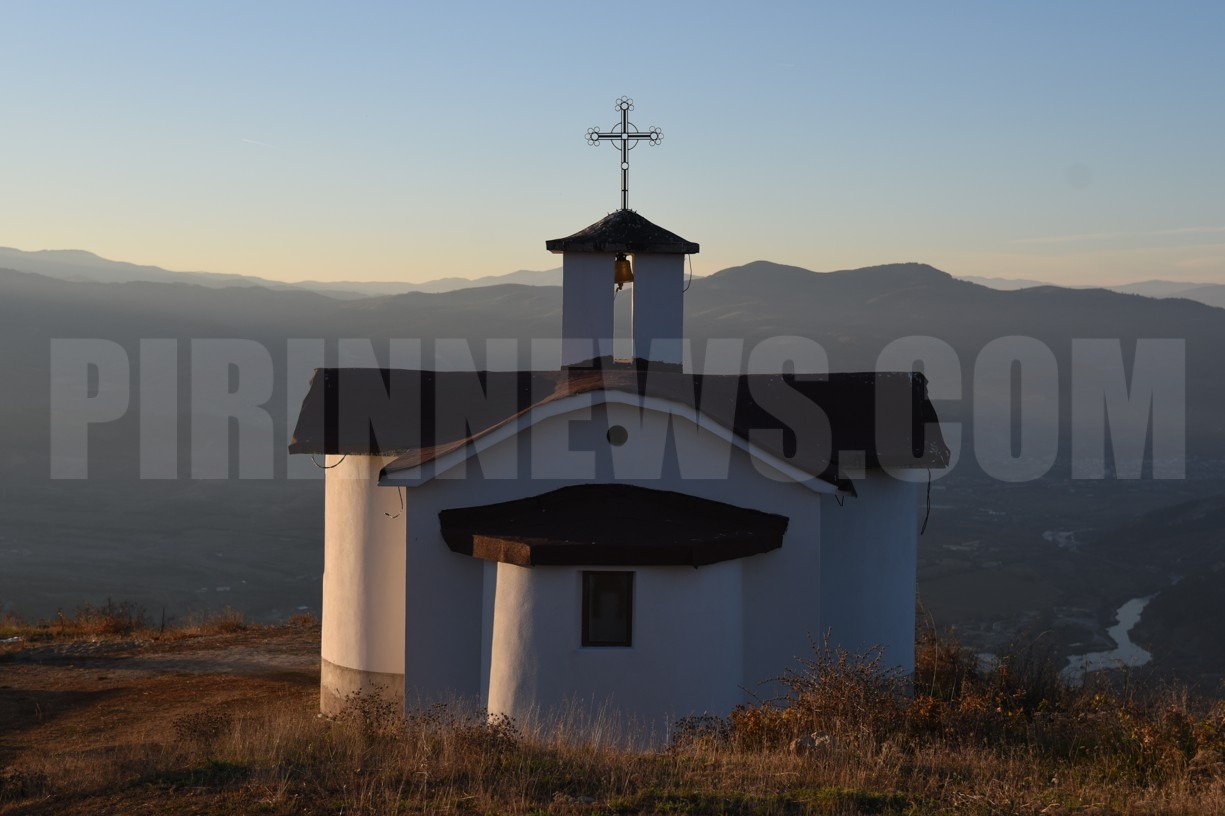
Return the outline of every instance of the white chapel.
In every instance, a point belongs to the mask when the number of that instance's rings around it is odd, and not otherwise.
[[[685,714],[726,713],[762,684],[780,675],[824,633],[851,650],[883,645],[888,665],[913,669],[918,498],[915,481],[896,477],[906,471],[947,467],[948,458],[922,374],[869,372],[806,377],[789,373],[705,374],[684,370],[684,261],[700,248],[627,207],[630,137],[658,142],[658,129],[640,132],[628,121],[628,100],[621,99],[621,125],[587,138],[621,147],[622,207],[584,229],[545,244],[563,266],[562,365],[558,370],[485,372],[332,368],[315,371],[289,450],[324,458],[326,473],[321,692],[322,710],[335,712],[354,691],[377,691],[413,707],[455,698],[521,720],[574,702],[622,712],[661,729]],[[614,296],[632,297],[632,357],[613,358]]]

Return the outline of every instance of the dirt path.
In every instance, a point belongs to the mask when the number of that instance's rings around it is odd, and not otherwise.
[[[255,627],[231,633],[170,640],[135,641],[102,640],[8,646],[0,658],[0,773],[26,773],[22,769],[56,767],[68,773],[97,754],[172,739],[181,717],[201,711],[223,711],[232,715],[280,701],[301,702],[305,711],[317,701],[319,677],[319,633],[317,627]]]

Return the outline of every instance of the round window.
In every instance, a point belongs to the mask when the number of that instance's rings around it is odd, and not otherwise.
[[[628,439],[628,431],[623,426],[615,425],[610,427],[606,435],[608,442],[614,446],[620,446],[625,444]]]

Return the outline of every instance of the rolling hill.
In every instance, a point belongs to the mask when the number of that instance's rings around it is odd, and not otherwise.
[[[34,614],[110,596],[178,610],[234,604],[265,618],[317,604],[322,535],[320,484],[308,462],[290,462],[282,452],[311,364],[387,363],[392,339],[420,340],[425,365],[462,366],[437,338],[467,338],[475,365],[485,365],[485,340],[516,340],[519,364],[552,367],[556,360],[531,358],[531,340],[558,336],[562,293],[557,286],[503,284],[437,293],[401,293],[344,300],[298,289],[163,282],[72,281],[4,269],[0,274],[0,445],[6,466],[0,477],[0,601]],[[834,371],[872,369],[884,347],[907,336],[938,337],[958,355],[961,398],[936,402],[942,419],[961,423],[961,463],[933,486],[930,526],[920,548],[920,594],[938,622],[957,625],[970,642],[986,648],[1035,624],[1054,628],[1067,645],[1094,640],[1122,600],[1157,589],[1152,568],[1060,545],[1060,531],[1077,531],[1084,540],[1103,541],[1148,512],[1225,493],[1225,388],[1218,353],[1225,345],[1225,311],[1186,299],[1157,299],[1108,291],[1035,287],[1004,292],[958,279],[925,264],[907,263],[824,273],[761,261],[693,280],[686,294],[687,329],[697,365],[743,366],[755,345],[775,337],[809,338],[822,346]],[[1115,339],[1129,362],[1138,338],[1181,339],[1185,345],[1187,475],[1182,481],[1072,480],[1069,462],[1071,348],[1076,339]],[[191,480],[192,342],[235,338],[265,352],[275,379],[264,405],[275,437],[267,446],[276,479],[236,479],[237,435],[231,434],[229,453],[232,479]],[[1033,398],[1058,406],[1059,456],[1047,474],[1034,482],[1009,483],[987,478],[975,464],[972,423],[1013,407],[1006,395],[975,390],[975,364],[984,346],[1009,335],[1036,338],[1048,348],[1059,372],[1055,382],[1026,382]],[[49,480],[51,341],[58,337],[116,342],[129,356],[128,412],[119,420],[90,427],[88,481]],[[177,480],[140,480],[141,377],[141,340],[177,340]],[[706,360],[708,340],[742,339],[739,358]],[[321,354],[316,361],[293,359],[301,341]],[[1225,649],[1210,667],[1196,666],[1197,676],[1225,670]]]

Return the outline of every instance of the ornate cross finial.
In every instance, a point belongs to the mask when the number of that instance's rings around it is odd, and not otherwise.
[[[658,145],[662,140],[662,130],[653,126],[646,132],[637,131],[635,126],[628,120],[629,112],[635,108],[632,99],[624,96],[615,101],[615,109],[619,111],[621,119],[619,123],[613,125],[608,132],[601,132],[598,127],[589,128],[586,135],[588,143],[594,146],[606,140],[619,144],[621,156],[621,210],[628,210],[628,178],[629,164],[628,151],[637,145],[637,141],[645,139],[651,146]]]

